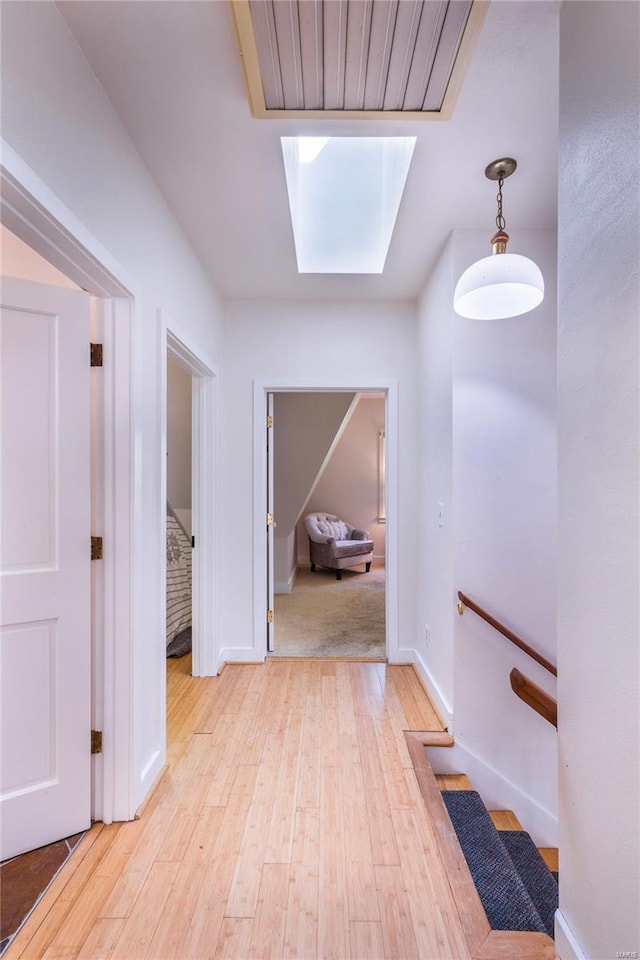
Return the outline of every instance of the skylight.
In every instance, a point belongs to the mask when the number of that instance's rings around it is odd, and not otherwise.
[[[382,273],[391,239],[415,144],[415,137],[281,137],[298,269],[299,273],[356,274]]]

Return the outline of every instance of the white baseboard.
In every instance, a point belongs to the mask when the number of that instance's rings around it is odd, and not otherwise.
[[[426,748],[434,774],[463,773],[467,775],[488,809],[508,809],[513,810],[526,831],[530,834],[538,847],[558,847],[558,824],[557,819],[477,754],[464,744],[457,741],[452,748]]]
[[[561,910],[557,910],[555,914],[555,928],[554,932],[555,946],[555,950],[558,960],[587,960],[586,956],[579,945],[572,930],[566,920]]]
[[[133,808],[129,812],[127,819],[132,819],[138,809],[147,797],[151,789],[162,771],[165,760],[165,755],[158,748],[150,756],[144,766],[140,776],[140,781],[134,794],[133,803]]]
[[[249,648],[222,648],[219,652],[218,657],[219,671],[225,663],[264,663],[264,657],[258,655],[254,647]]]
[[[413,663],[416,672],[425,690],[448,732],[453,735],[453,711],[445,698],[423,659],[417,650],[406,648],[399,651],[399,654],[410,654],[409,661]]]

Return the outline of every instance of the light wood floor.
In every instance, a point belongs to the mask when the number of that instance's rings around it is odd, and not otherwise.
[[[463,929],[437,847],[436,826],[421,795],[402,730],[442,729],[411,667],[359,662],[270,660],[266,665],[227,666],[219,678],[191,679],[187,660],[169,661],[168,735],[170,765],[136,822],[93,827],[4,956],[56,960],[132,960],[136,958],[292,958],[332,960],[469,958]]]

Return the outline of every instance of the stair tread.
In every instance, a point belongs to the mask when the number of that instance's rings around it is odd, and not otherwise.
[[[558,906],[558,885],[541,856],[529,834],[521,830],[499,831],[500,836],[538,912],[548,934],[553,937],[555,911]]]
[[[553,873],[558,873],[559,865],[559,861],[558,848],[544,848],[540,847],[538,850],[550,871]]]
[[[473,784],[466,774],[439,774],[434,776],[440,790],[473,790]],[[497,830],[525,830],[513,811],[507,810],[489,810],[489,815]],[[558,873],[558,849],[554,847],[539,847],[538,852],[553,875]]]
[[[497,830],[508,830],[521,831],[524,829],[513,811],[507,810],[489,810],[489,815]]]
[[[544,924],[533,901],[485,807],[477,791],[461,790],[443,790],[442,796],[489,921],[494,930],[530,931],[547,932]]]
[[[464,774],[435,774],[437,784],[441,790],[472,790],[473,787],[469,778]]]

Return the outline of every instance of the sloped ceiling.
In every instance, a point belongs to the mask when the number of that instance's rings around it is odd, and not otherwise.
[[[133,0],[78,2],[66,0],[57,4],[153,177],[222,296],[231,298],[328,299],[413,299],[418,296],[451,228],[484,227],[490,237],[495,215],[495,186],[483,177],[486,164],[499,156],[515,156],[519,169],[505,187],[505,209],[513,253],[518,251],[518,229],[555,225],[557,168],[558,3],[545,0],[495,0],[490,5],[451,119],[441,122],[316,119],[257,120],[251,115],[231,10],[224,0]],[[384,273],[370,276],[298,275],[280,144],[282,135],[402,135],[418,138]]]

